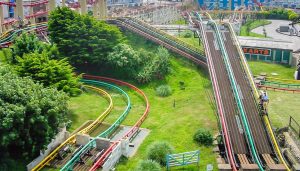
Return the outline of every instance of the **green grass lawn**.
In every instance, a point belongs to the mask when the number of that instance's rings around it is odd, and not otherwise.
[[[292,94],[294,93],[288,92],[275,92],[271,90],[268,91],[268,92],[270,100],[269,107],[269,116],[273,126],[278,127],[282,127],[287,126],[289,119],[290,115],[294,117],[299,123],[300,121],[299,109],[300,103],[300,94],[298,93]],[[269,63],[268,63],[260,61],[249,61],[248,63],[253,74],[257,75],[263,72],[267,73],[267,76],[278,77],[276,78],[287,79],[293,79],[294,71],[295,71],[295,67],[289,67],[291,66]],[[274,73],[273,72],[278,74],[278,76],[272,76],[271,73]]]
[[[275,92],[270,90],[268,92],[270,100],[269,107],[269,116],[273,126],[277,127],[283,127],[288,126],[289,118],[291,115],[299,124],[300,122],[299,108],[300,104],[300,94],[298,93],[292,94],[294,93],[280,92]]]
[[[175,21],[171,24],[178,25],[186,25],[186,23],[185,19],[181,18],[181,19]]]
[[[184,31],[182,32],[176,36],[178,38],[183,41],[185,41],[185,42],[198,48],[204,50],[203,47],[202,42],[199,42],[199,38],[195,38],[194,35],[195,34],[191,31]],[[190,33],[191,35],[191,37],[185,37],[183,36],[187,33]]]
[[[270,77],[274,77],[284,79],[294,79],[294,77],[295,67],[291,67],[287,65],[284,65],[271,63],[260,61],[248,61],[249,66],[253,74],[254,75],[258,75],[261,73],[265,73]],[[274,76],[270,73],[276,73],[279,75]]]
[[[270,24],[271,22],[272,21],[264,20],[252,20],[247,22],[241,27],[240,34],[240,36],[247,36],[254,37],[265,38],[265,36],[261,34],[258,34],[250,31],[258,27]],[[247,29],[248,27],[248,31]]]

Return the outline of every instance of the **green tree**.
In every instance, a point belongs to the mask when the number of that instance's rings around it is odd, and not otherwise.
[[[35,34],[25,33],[23,33],[19,36],[14,38],[13,44],[14,44],[13,48],[12,49],[12,58],[10,62],[15,63],[17,62],[17,57],[23,57],[24,54],[36,52],[41,53],[44,51],[45,51],[53,58],[58,58],[59,54],[57,50],[56,45],[51,45],[44,43],[37,38]]]
[[[153,73],[156,78],[160,79],[164,78],[165,75],[169,72],[170,68],[169,55],[170,57],[168,50],[162,47],[159,47],[157,51],[157,54],[153,61],[152,65],[153,69]]]
[[[72,64],[100,64],[104,62],[105,58],[112,49],[116,45],[122,41],[123,37],[119,29],[115,26],[107,24],[103,21],[99,21],[90,16],[86,15],[81,15],[65,7],[62,8],[58,7],[50,14],[48,25],[48,29],[50,33],[50,37],[53,42],[57,44],[58,49],[60,53],[63,57],[67,57]]]
[[[26,159],[37,156],[42,149],[47,145],[58,131],[58,128],[64,125],[67,121],[66,117],[68,112],[67,107],[68,96],[64,93],[52,88],[45,88],[40,84],[35,83],[29,78],[23,78],[19,77],[7,66],[0,66],[0,143],[0,148],[1,158],[9,156],[14,158],[23,157]]]
[[[73,72],[73,67],[68,63],[66,59],[59,60],[49,59],[48,54],[45,52],[41,54],[34,52],[36,53],[24,54],[22,58],[17,59],[16,69],[19,75],[23,77],[27,77],[28,76],[47,87],[54,87],[58,89],[58,90],[62,90],[72,96],[76,96],[81,92],[79,88],[80,84],[78,79]]]

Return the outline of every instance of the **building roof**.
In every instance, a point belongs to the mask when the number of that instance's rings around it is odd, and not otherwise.
[[[293,42],[286,41],[282,40],[266,38],[247,37],[242,36],[238,36],[238,39],[242,47],[243,46],[255,47],[268,48],[280,49],[289,50],[293,50]]]

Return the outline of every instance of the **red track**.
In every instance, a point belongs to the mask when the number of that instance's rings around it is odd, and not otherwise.
[[[25,16],[26,19],[35,18],[35,17],[43,15],[48,13],[48,11],[39,11],[36,13],[31,15]]]
[[[40,5],[46,4],[50,1],[46,0],[43,0],[45,1],[41,1],[28,4],[25,4],[22,6],[27,7],[32,7]]]
[[[0,5],[6,5],[16,7],[16,4],[15,3],[5,2],[0,2]]]
[[[104,153],[99,159],[92,167],[89,171],[94,171],[98,168],[102,166],[106,160],[110,155],[114,149],[120,142],[121,139],[125,139],[129,138],[129,139],[137,132],[141,125],[148,115],[150,107],[150,105],[148,99],[144,93],[144,92],[139,89],[133,85],[122,81],[110,78],[98,76],[87,75],[83,75],[83,79],[100,80],[110,82],[117,84],[117,85],[126,86],[140,94],[145,100],[146,104],[146,108],[143,114],[140,118],[135,124],[122,138],[117,141],[114,142]]]
[[[225,141],[227,153],[231,167],[232,167],[233,171],[237,171],[236,167],[233,154],[232,153],[232,148],[230,143],[230,139],[228,133],[226,121],[222,104],[222,102],[219,87],[217,79],[217,77],[214,66],[212,62],[212,55],[210,51],[209,44],[207,40],[206,34],[203,27],[202,23],[198,22],[197,25],[200,30],[202,35],[203,35],[204,45],[207,58],[208,66],[213,85],[214,91],[218,109],[218,112],[220,116],[220,120],[222,125],[222,130]]]

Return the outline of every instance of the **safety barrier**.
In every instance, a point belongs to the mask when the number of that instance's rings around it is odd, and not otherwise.
[[[269,81],[276,81],[285,83],[290,84],[300,84],[300,80],[294,80],[288,79],[284,79],[272,77],[266,77],[266,80]]]
[[[260,98],[259,97],[259,94],[256,86],[255,85],[252,75],[251,71],[250,73],[250,68],[246,60],[246,58],[242,50],[238,40],[233,29],[231,24],[229,23],[227,23],[228,26],[231,33],[232,36],[233,34],[234,41],[238,50],[242,63],[242,65],[245,71],[253,91],[256,99]],[[280,150],[276,139],[271,126],[269,119],[267,115],[264,115],[263,118],[265,124],[267,128],[267,130],[272,141],[273,147],[274,147],[278,157],[279,157],[280,160],[284,165],[287,170],[290,171],[285,160],[284,159]]]
[[[73,156],[64,166],[61,170],[63,171],[66,170],[72,170],[73,166],[80,160],[80,155],[89,148],[97,147],[96,146],[96,138],[102,137],[109,138],[107,137],[116,130],[124,119],[125,119],[129,112],[131,107],[131,104],[130,99],[127,93],[120,88],[116,86],[98,81],[82,79],[81,82],[83,82],[83,83],[95,86],[104,86],[109,88],[113,88],[120,92],[120,93],[126,97],[127,106],[123,112],[118,118],[110,127],[100,134],[91,140],[75,154]]]
[[[210,50],[208,47],[209,46],[207,40],[206,33],[205,35],[204,28],[202,22],[203,22],[201,17],[199,13],[196,13],[196,17],[200,20],[200,23],[198,23],[198,27],[199,27],[203,37],[203,42],[207,58],[208,65],[209,71],[212,81],[215,97],[217,103],[218,111],[218,112],[220,116],[221,125],[223,133],[223,138],[226,145],[225,146],[229,160],[229,162],[233,170],[235,171],[237,170],[236,167],[235,161],[233,155],[231,143],[229,137],[226,122],[227,124],[224,114],[224,109],[223,109],[221,97],[216,75],[214,67],[213,67]]]
[[[289,124],[289,128],[291,128],[296,134],[300,139],[300,124],[291,116],[290,115]]]
[[[289,88],[287,89],[292,88],[298,88],[298,89],[300,88],[300,84],[291,84],[278,82],[268,81],[261,81],[260,83],[261,85],[274,86],[281,88]]]
[[[89,86],[85,86],[87,87],[95,90],[99,93],[108,98],[109,104],[108,108],[91,124],[84,129],[79,132],[80,134],[86,133],[91,130],[97,125],[103,121],[105,117],[109,114],[113,107],[113,104],[111,96],[106,92],[105,91],[98,88],[93,87]],[[76,135],[76,134],[73,135],[69,137],[69,138],[56,148],[44,159],[37,165],[31,170],[33,171],[37,171],[41,169],[56,157],[60,149],[62,149],[66,144],[70,143],[74,143]]]
[[[136,133],[139,129],[139,128],[144,121],[148,115],[150,107],[150,105],[148,99],[144,93],[144,92],[139,89],[131,84],[118,80],[104,77],[88,75],[83,75],[84,80],[85,79],[96,80],[100,80],[114,83],[118,85],[121,85],[126,86],[135,91],[143,97],[145,101],[146,107],[146,108],[143,114],[140,118],[135,124],[121,139],[131,139]],[[120,140],[116,141],[104,152],[104,153],[96,162],[89,171],[94,171],[98,168],[102,166],[106,160],[110,155],[114,149],[120,142]]]
[[[222,53],[224,62],[226,67],[227,73],[228,71],[229,78],[235,99],[242,118],[242,120],[245,130],[246,135],[246,139],[248,142],[248,143],[250,146],[251,153],[260,170],[262,171],[264,170],[258,155],[257,151],[253,138],[251,131],[242,101],[241,101],[237,87],[235,77],[234,77],[232,69],[223,40],[217,24],[216,23],[216,22],[211,19],[209,22],[209,23],[214,29],[216,33],[217,37],[218,44],[220,45],[220,49]],[[207,15],[209,15],[208,12]]]

